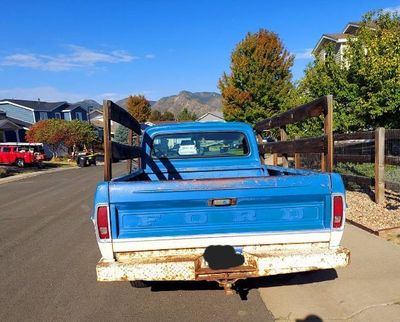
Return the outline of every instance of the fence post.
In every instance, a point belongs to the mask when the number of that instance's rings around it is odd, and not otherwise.
[[[272,155],[273,161],[273,165],[276,166],[278,165],[278,157],[277,153],[273,153]]]
[[[136,134],[136,137],[135,142],[136,146],[140,147],[141,145],[140,139],[140,135],[138,134]],[[142,160],[140,156],[137,160],[137,168],[140,169],[141,167],[141,160]]]
[[[324,157],[326,156],[326,164],[325,162],[321,164],[321,169],[323,164],[325,168],[321,171],[333,172],[333,155],[334,151],[333,130],[333,95],[327,95],[326,97],[324,119],[324,133],[327,138],[327,148]],[[321,154],[321,158],[323,157]]]
[[[321,155],[321,170],[322,172],[326,172],[327,171],[326,166],[326,155],[323,151],[320,155]]]
[[[261,135],[259,134],[257,134],[257,140],[258,144],[259,144],[263,145],[263,140]],[[265,164],[265,154],[260,154],[260,156],[262,164]]]
[[[297,169],[301,167],[301,162],[300,153],[295,153],[294,156],[295,168]],[[296,136],[295,138],[296,140],[299,139],[299,136]]]
[[[133,131],[130,129],[128,129],[127,145],[132,146],[132,142],[133,140],[132,135],[133,137]],[[132,159],[128,159],[130,160],[127,160],[127,170],[129,173],[129,175],[132,171]]]
[[[110,117],[111,101],[105,100],[103,102],[103,111],[104,127],[103,132],[104,130],[104,138],[103,142],[104,146],[104,155],[108,157],[106,158],[105,156],[104,161],[104,181],[110,181],[112,177],[112,155],[111,148],[112,150],[111,143],[111,126]]]
[[[384,173],[384,169],[385,149],[384,151],[385,143],[385,129],[381,127],[375,130],[375,202],[379,204],[385,201],[385,197],[384,195],[385,191]]]
[[[280,140],[283,141],[287,141],[287,137],[286,128],[285,126],[281,127],[280,128]],[[282,166],[284,167],[288,167],[288,159],[287,154],[282,154]]]

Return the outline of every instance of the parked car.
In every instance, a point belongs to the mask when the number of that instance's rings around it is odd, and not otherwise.
[[[31,144],[27,143],[0,143],[0,163],[5,164],[12,165],[14,164],[22,168],[26,165],[32,165],[41,166],[43,160],[45,160],[45,155],[43,145],[39,143],[35,143]]]
[[[251,127],[243,123],[194,122],[150,127],[145,130],[142,143],[140,168],[134,173],[99,183],[95,195],[92,217],[98,244],[102,257],[97,266],[97,280],[102,281],[132,281],[138,285],[143,281],[205,280],[218,282],[228,293],[232,293],[231,287],[237,280],[279,274],[343,267],[349,263],[349,251],[340,245],[345,223],[345,190],[340,174],[316,172],[264,165],[261,161],[255,136]],[[241,142],[241,146],[233,143],[222,148],[210,149],[203,154],[197,153],[194,140],[208,147],[219,146],[221,142]],[[165,141],[165,151],[159,153],[156,143]],[[177,153],[173,152],[175,142],[179,142],[184,138]],[[105,160],[111,159],[110,152],[105,150]]]

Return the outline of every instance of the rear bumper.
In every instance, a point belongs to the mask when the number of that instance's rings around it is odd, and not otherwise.
[[[162,251],[116,253],[117,260],[112,262],[101,260],[96,267],[98,281],[129,281],[134,280],[157,281],[173,281],[184,280],[188,281],[199,280],[232,280],[314,270],[344,267],[349,264],[350,252],[345,248],[341,247],[334,249],[315,244],[310,245],[295,245],[287,247],[254,246],[242,248],[245,261],[243,265],[232,268],[220,270],[213,270],[208,267],[202,255],[205,249],[190,249]]]

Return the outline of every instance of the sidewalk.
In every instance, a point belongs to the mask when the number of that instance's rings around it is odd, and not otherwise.
[[[37,176],[47,174],[73,169],[79,169],[79,167],[66,167],[62,168],[44,169],[43,170],[32,172],[23,173],[10,176],[2,178],[0,178],[0,185],[3,184],[11,182],[18,181],[23,179]]]
[[[332,270],[295,274],[285,277],[271,277],[271,286],[260,289],[261,296],[266,305],[278,321],[303,321],[308,317],[307,321],[400,321],[400,247],[396,245],[348,224],[344,236],[343,245],[351,250],[351,263],[347,268],[337,269],[337,274]]]

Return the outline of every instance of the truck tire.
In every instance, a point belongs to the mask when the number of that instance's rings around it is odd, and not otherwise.
[[[148,282],[140,280],[136,280],[134,281],[130,281],[131,286],[135,288],[146,288],[150,286],[148,283]]]
[[[24,160],[22,159],[17,159],[16,162],[17,166],[21,168],[23,168],[25,164]]]

